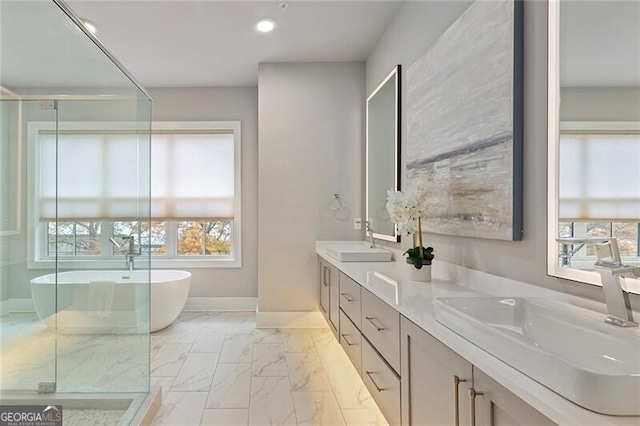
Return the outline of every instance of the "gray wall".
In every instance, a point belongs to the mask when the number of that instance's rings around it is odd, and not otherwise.
[[[258,92],[256,87],[244,87],[240,88],[157,88],[148,90],[153,98],[152,117],[153,121],[218,121],[241,120],[242,150],[242,268],[209,268],[187,269],[193,274],[189,297],[257,297],[257,261],[258,251],[256,241],[257,234],[258,198]]]
[[[262,63],[259,68],[259,177],[258,262],[259,292],[258,310],[263,311],[316,311],[318,304],[317,275],[317,259],[313,248],[316,240],[343,240],[358,239],[362,236],[361,232],[353,230],[353,218],[363,215],[363,204],[361,200],[364,184],[362,179],[364,135],[365,71],[364,63]],[[331,207],[333,193],[339,193],[352,214],[344,220],[335,219]]]
[[[518,242],[508,242],[427,234],[426,243],[435,247],[436,261],[441,260],[497,275],[603,301],[602,289],[598,287],[546,276],[546,253],[547,115],[547,2],[525,1],[524,80],[524,239]],[[404,5],[379,42],[367,61],[367,89],[374,88],[376,84],[396,63],[401,63],[406,70],[418,56],[427,50],[434,40],[416,36],[416,26],[425,26],[426,19],[432,19],[431,25],[440,25],[443,31],[464,10],[467,3],[450,2],[445,5],[419,2],[409,2]],[[432,7],[438,7],[445,15],[430,17],[428,10]],[[407,247],[409,243],[406,239],[399,246]]]

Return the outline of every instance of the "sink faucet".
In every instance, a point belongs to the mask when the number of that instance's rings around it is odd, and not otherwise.
[[[125,256],[125,269],[130,270],[130,271],[134,270],[134,258],[141,254],[139,249],[136,249],[135,238],[133,234],[128,236],[122,237],[123,241],[123,244],[119,244],[112,238],[110,238],[110,242]]]
[[[367,235],[368,235],[370,243],[370,248],[376,248],[375,242],[373,234],[373,231],[370,220],[365,220],[364,222]]]
[[[623,287],[621,282],[621,278],[640,278],[640,268],[638,267],[622,264],[616,238],[612,237],[608,238],[599,238],[596,240],[588,237],[583,239],[577,238],[572,238],[570,243],[583,245],[589,243],[595,243],[597,259],[595,263],[595,269],[600,275],[608,313],[604,320],[607,323],[622,327],[637,327],[638,323],[634,321],[631,306],[629,294]],[[557,240],[565,245],[570,241],[561,241],[562,239]]]

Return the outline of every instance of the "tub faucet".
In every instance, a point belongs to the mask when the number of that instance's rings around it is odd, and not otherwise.
[[[119,244],[112,238],[110,238],[110,242],[125,256],[125,269],[130,270],[134,270],[134,257],[141,255],[140,249],[136,249],[135,239],[134,235],[130,235],[121,238],[124,240],[123,244]]]

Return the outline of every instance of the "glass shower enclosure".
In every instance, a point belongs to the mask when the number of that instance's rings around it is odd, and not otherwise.
[[[126,394],[149,393],[149,333],[150,305],[148,236],[150,205],[150,97],[61,0],[24,1],[0,0],[0,404],[61,403],[67,408],[82,408],[83,401],[104,400]]]

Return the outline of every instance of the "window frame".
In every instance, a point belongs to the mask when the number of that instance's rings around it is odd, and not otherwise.
[[[235,121],[152,121],[151,126],[151,135],[165,131],[178,132],[182,130],[218,131],[225,130],[233,132],[234,142],[234,216],[231,223],[231,254],[227,256],[203,255],[177,255],[177,222],[181,219],[165,220],[166,254],[161,256],[143,256],[144,261],[150,260],[154,268],[242,268],[242,240],[241,147],[241,121]],[[27,238],[28,260],[28,267],[34,269],[53,269],[56,265],[56,258],[47,255],[47,230],[36,214],[37,198],[37,152],[35,148],[38,134],[42,130],[55,130],[55,124],[51,122],[35,122],[27,122],[28,162],[27,172],[29,177],[28,194],[28,232],[31,238]],[[57,266],[64,269],[84,268],[89,269],[100,269],[107,268],[122,269],[124,265],[123,255],[107,248],[109,254],[104,253],[94,256],[75,255],[71,256],[57,256]],[[112,122],[65,122],[65,128],[74,130],[99,131],[121,128],[122,123]],[[113,222],[117,220],[102,221],[102,231],[101,240],[104,245],[113,234]],[[203,218],[204,221],[216,219]],[[163,220],[163,218],[152,218],[156,220]]]

